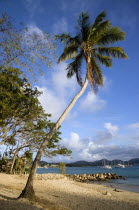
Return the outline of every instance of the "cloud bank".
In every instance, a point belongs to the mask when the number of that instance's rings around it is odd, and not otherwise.
[[[125,145],[124,143],[123,145],[122,139],[120,144],[116,144],[116,140],[114,142],[111,140],[120,138],[122,137],[118,134],[119,128],[117,125],[113,125],[109,122],[104,124],[104,130],[101,130],[97,132],[96,136],[89,138],[81,138],[78,133],[72,131],[69,138],[64,138],[62,143],[69,149],[71,149],[73,153],[72,154],[72,159],[64,158],[62,159],[69,162],[74,161],[82,160],[91,161],[99,160],[105,158],[110,160],[117,159],[128,160],[132,158],[137,158],[139,153],[139,134],[138,137],[138,141],[133,141],[129,144]],[[134,133],[133,132],[130,139],[134,139]],[[124,139],[129,138],[125,134]],[[57,160],[58,162],[58,157]]]

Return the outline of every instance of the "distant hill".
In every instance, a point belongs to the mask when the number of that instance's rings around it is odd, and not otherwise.
[[[111,160],[104,159],[92,162],[84,161],[79,161],[71,163],[65,164],[70,167],[89,166],[95,166],[110,165],[116,165],[120,163],[122,163],[126,165],[132,165],[139,164],[139,158],[134,158],[136,159],[132,159],[128,161],[125,161],[117,159],[110,161]]]
[[[39,167],[50,166],[54,166],[52,165],[58,166],[60,164],[58,163],[49,163],[45,161],[40,161],[39,163]]]
[[[139,158],[137,158],[129,160],[130,164],[139,164]]]
[[[120,163],[124,163],[126,165],[135,165],[139,164],[139,158],[134,158],[136,159],[132,159],[128,161],[125,161],[117,159],[111,161],[106,159],[103,159],[91,162],[85,161],[83,160],[70,163],[67,163],[66,166],[71,167],[76,167],[91,166],[103,166],[104,164],[107,165],[116,165]],[[58,165],[58,163],[49,163],[45,161],[40,161],[39,166],[44,167],[44,166],[49,164],[50,165]]]
[[[46,161],[40,161],[39,164],[39,166],[43,167],[48,164]]]

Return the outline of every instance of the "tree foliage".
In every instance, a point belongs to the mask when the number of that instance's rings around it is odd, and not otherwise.
[[[65,46],[63,52],[59,58],[58,63],[67,60],[72,59],[72,62],[69,63],[67,67],[67,77],[70,78],[74,75],[76,75],[77,81],[81,87],[83,86],[84,76],[83,72],[82,67],[83,60],[85,60],[87,67],[86,74],[85,74],[90,84],[94,91],[97,91],[98,87],[103,85],[103,74],[101,68],[101,64],[107,67],[112,67],[112,58],[127,58],[127,55],[121,47],[112,46],[114,47],[108,46],[114,43],[125,39],[125,35],[126,35],[124,31],[118,27],[113,27],[110,22],[110,20],[105,20],[106,16],[106,12],[104,11],[98,15],[93,24],[90,23],[90,17],[88,13],[82,12],[78,18],[77,31],[76,35],[74,37],[69,34],[64,33],[60,35],[56,35],[56,38],[63,42]]]
[[[22,24],[15,24],[8,15],[4,14],[3,14],[0,19],[0,45],[1,49],[0,54],[0,67],[1,69],[5,69],[8,67],[17,67],[23,71],[25,72],[23,73],[31,72],[34,77],[35,77],[34,71],[36,73],[38,70],[41,74],[42,72],[42,68],[41,70],[42,64],[43,64],[47,66],[51,66],[53,58],[55,57],[55,50],[56,46],[53,39],[50,36],[47,32],[44,32],[39,29],[37,30],[33,30],[32,28],[33,26],[24,27],[24,25]]]
[[[65,171],[66,169],[66,164],[64,162],[60,162],[59,165],[59,171],[62,175]]]
[[[23,166],[26,161],[24,161],[24,156],[25,156],[27,160],[27,155],[31,154],[38,151],[46,136],[54,125],[50,119],[51,114],[45,114],[44,110],[39,102],[38,97],[41,93],[35,88],[31,87],[27,80],[19,69],[9,67],[0,71],[0,111],[1,109],[0,116],[0,145],[4,144],[7,145],[6,149],[3,155],[5,157],[13,160],[11,172],[15,167],[14,161],[16,161],[16,165]],[[61,140],[60,136],[61,132],[58,130],[53,136],[49,142],[49,143],[45,149],[44,153],[46,157],[50,156],[48,157],[59,155],[69,155],[72,153],[68,149],[60,145],[60,140]],[[21,157],[18,157],[18,155],[24,153]]]
[[[45,115],[42,107],[39,102],[37,97],[38,97],[40,93],[36,88],[32,89],[26,78],[22,77],[22,73],[19,69],[15,68],[9,68],[0,71],[0,111],[1,109],[0,116],[0,134],[1,142],[5,143],[5,142],[16,134],[21,132],[23,130],[28,130],[30,125],[39,126],[34,124],[36,123],[35,122],[40,120],[40,122],[43,114],[43,118],[47,118],[48,114]]]

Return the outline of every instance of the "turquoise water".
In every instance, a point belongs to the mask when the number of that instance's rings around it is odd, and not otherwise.
[[[135,165],[137,166],[133,166],[124,168],[117,168],[107,169],[99,167],[66,167],[65,175],[66,174],[84,174],[101,173],[115,173],[119,175],[127,177],[126,178],[126,180],[119,179],[117,180],[110,180],[109,183],[112,184],[116,184],[119,186],[119,190],[121,188],[133,191],[135,192],[139,192],[139,165]],[[38,168],[37,171],[38,174],[49,173],[59,173],[59,168],[47,168],[49,169],[43,168]],[[122,188],[121,187],[122,185]]]

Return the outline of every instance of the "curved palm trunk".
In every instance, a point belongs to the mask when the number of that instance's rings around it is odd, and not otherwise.
[[[38,164],[42,156],[43,152],[47,145],[49,141],[55,133],[58,128],[66,117],[67,115],[70,111],[78,99],[84,92],[88,84],[88,80],[86,77],[83,87],[81,89],[73,99],[69,105],[65,110],[56,123],[52,129],[47,136],[47,137],[42,144],[38,152],[34,161],[33,162],[28,179],[26,185],[24,189],[20,195],[19,198],[24,197],[24,198],[33,199],[35,198],[35,194],[33,186],[33,182],[35,175],[37,167]]]

